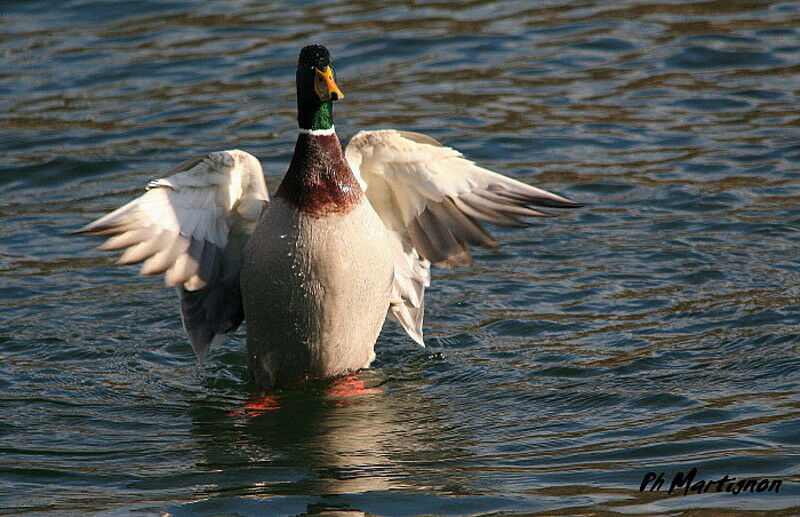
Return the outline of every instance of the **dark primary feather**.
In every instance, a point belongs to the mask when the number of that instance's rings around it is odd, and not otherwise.
[[[468,216],[481,220],[502,226],[519,227],[524,227],[528,225],[516,219],[485,206],[480,201],[479,196],[470,193],[466,193],[452,199],[455,205]],[[477,202],[473,201],[477,198]]]
[[[432,263],[437,264],[443,263],[447,257],[443,253],[434,246],[417,219],[413,219],[407,226],[408,231],[415,248],[419,251],[421,255]]]
[[[446,198],[440,203],[430,202],[426,209],[431,211],[434,217],[442,221],[446,221],[456,237],[469,244],[490,249],[496,248],[498,244],[484,228],[476,221],[459,210],[455,205],[452,199]]]
[[[235,330],[244,321],[244,314],[239,282],[238,273],[231,278],[215,280],[198,290],[194,291],[189,291],[182,286],[177,288],[180,298],[182,322],[196,355],[202,359],[212,344],[223,339],[225,335]]]
[[[413,220],[408,229],[412,241],[422,255],[432,263],[440,266],[471,265],[472,257],[466,245],[474,245],[492,249],[497,247],[497,243],[478,221],[483,221],[502,226],[515,227],[526,227],[531,225],[523,218],[530,217],[550,217],[554,214],[530,208],[530,205],[558,208],[574,208],[580,205],[559,196],[546,197],[535,189],[515,182],[513,191],[502,185],[496,185],[463,193],[457,196],[447,197],[441,202],[429,201],[425,209]]]
[[[449,221],[445,220],[441,220],[434,216],[432,212],[426,209],[417,218],[420,228],[427,236],[431,243],[446,259],[442,265],[449,267],[453,265],[464,265],[468,266],[472,264],[471,254],[466,248],[464,242],[456,238],[448,225]]]

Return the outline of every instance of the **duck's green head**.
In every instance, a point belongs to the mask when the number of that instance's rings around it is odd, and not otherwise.
[[[300,53],[296,77],[298,108],[298,121],[300,128],[312,130],[323,129],[330,129],[333,125],[332,102],[344,98],[343,94],[336,84],[334,71],[330,65],[330,53],[323,45],[312,45],[303,48]]]

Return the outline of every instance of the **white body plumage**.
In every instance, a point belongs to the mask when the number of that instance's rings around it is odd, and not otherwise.
[[[309,379],[329,377],[367,367],[375,359],[374,346],[385,319],[390,300],[394,267],[382,222],[365,197],[351,212],[319,218],[302,213],[294,206],[279,198],[273,201],[257,226],[245,251],[241,277],[242,295],[247,323],[247,354],[250,369],[259,385],[284,385]]]

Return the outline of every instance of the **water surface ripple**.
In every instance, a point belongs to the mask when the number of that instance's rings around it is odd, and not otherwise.
[[[228,515],[310,514],[339,509],[372,514],[729,515],[753,509],[791,516],[800,513],[800,393],[799,180],[800,4],[788,1],[424,1],[335,0],[328,2],[37,0],[5,0],[0,8],[0,403],[0,513]],[[145,183],[188,156],[216,149],[244,148],[262,159],[273,190],[287,165],[295,139],[294,68],[299,47],[318,40],[331,47],[346,100],[337,105],[337,128],[344,138],[363,128],[395,127],[428,133],[489,167],[586,203],[587,207],[520,231],[496,229],[502,248],[478,253],[473,269],[436,270],[426,316],[429,348],[419,349],[394,325],[388,323],[378,343],[378,361],[357,379],[380,392],[343,398],[317,387],[285,394],[277,405],[255,401],[246,379],[241,331],[198,366],[184,337],[171,290],[129,268],[110,267],[114,258],[91,249],[99,242],[67,233],[133,197]],[[727,476],[783,479],[780,493],[673,495],[638,490],[647,471],[675,473],[694,467],[706,481]]]

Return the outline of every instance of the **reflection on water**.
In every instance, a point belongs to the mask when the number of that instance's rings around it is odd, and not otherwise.
[[[376,391],[348,394],[331,394],[330,390],[310,388],[278,394],[264,405],[263,397],[254,397],[243,409],[225,412],[211,409],[201,401],[192,410],[193,434],[206,454],[207,464],[217,466],[221,461],[248,474],[252,486],[241,486],[239,479],[230,487],[225,479],[239,477],[230,470],[213,488],[214,492],[240,495],[279,494],[345,494],[406,488],[423,485],[436,486],[441,482],[437,471],[441,466],[468,457],[464,447],[470,441],[458,431],[444,428],[440,413],[447,411],[417,391],[406,389],[371,388]],[[381,382],[375,373],[365,373],[366,382]],[[458,491],[458,482],[450,478],[450,489]],[[287,485],[287,474],[292,483]]]
[[[6,0],[0,11],[0,397],[6,419],[0,422],[0,513],[51,513],[296,514],[336,511],[378,514],[709,514],[762,509],[789,516],[798,512],[798,376],[798,230],[800,223],[798,118],[800,7],[784,1],[536,2],[521,1],[287,2],[215,1],[147,2]],[[383,330],[374,367],[354,380],[379,391],[341,397],[324,385],[259,400],[246,380],[241,332],[198,366],[183,335],[173,293],[154,279],[141,279],[68,232],[132,198],[146,182],[190,155],[221,148],[243,148],[260,157],[273,190],[291,157],[295,135],[294,67],[299,47],[318,40],[331,47],[346,100],[336,106],[337,128],[344,139],[360,129],[390,127],[426,132],[489,167],[582,201],[588,207],[523,230],[496,229],[502,248],[477,253],[474,268],[435,272],[425,314],[429,348],[418,349],[392,324]],[[780,494],[670,496],[637,490],[645,473],[687,471],[696,466],[701,480],[730,476],[783,479]]]

